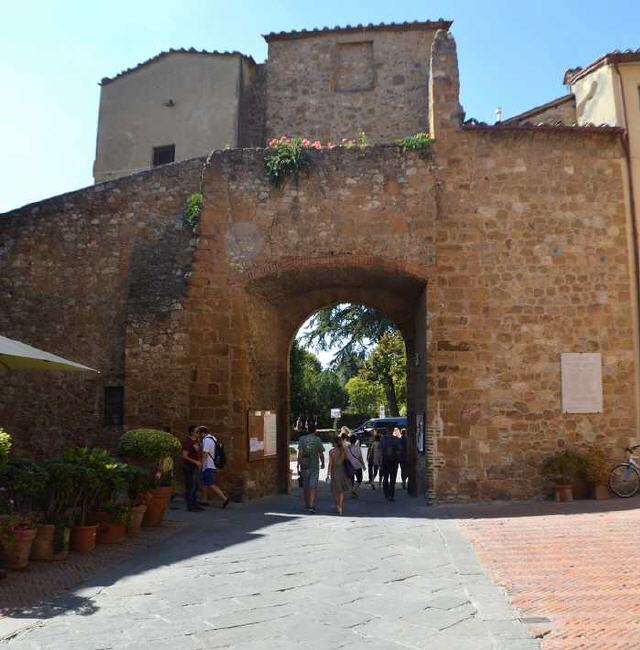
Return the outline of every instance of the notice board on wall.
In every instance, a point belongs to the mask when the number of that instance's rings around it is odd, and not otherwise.
[[[248,415],[247,429],[248,435],[248,457],[249,461],[254,461],[276,456],[277,454],[277,422],[275,410],[249,410]]]

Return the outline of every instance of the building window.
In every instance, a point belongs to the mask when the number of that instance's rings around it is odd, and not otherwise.
[[[373,41],[368,41],[361,42],[341,43],[336,45],[334,56],[334,88],[336,92],[352,92],[372,90],[375,84],[375,75],[373,57]]]
[[[105,406],[104,411],[104,422],[105,426],[119,426],[124,424],[124,388],[121,386],[105,386],[104,401]]]
[[[175,161],[175,144],[170,145],[166,145],[153,148],[153,167],[157,166],[167,164]]]

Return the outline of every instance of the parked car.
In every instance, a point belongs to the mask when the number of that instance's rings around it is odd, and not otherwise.
[[[374,429],[385,429],[384,428],[392,430],[395,428],[407,428],[407,418],[402,416],[395,417],[375,418],[366,421],[354,429],[353,429],[352,433],[356,435],[361,443],[362,444],[368,444],[370,440],[372,430]]]

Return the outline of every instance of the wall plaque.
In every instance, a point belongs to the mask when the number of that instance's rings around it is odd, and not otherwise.
[[[561,362],[562,412],[567,413],[603,413],[602,364],[601,353],[561,353]]]

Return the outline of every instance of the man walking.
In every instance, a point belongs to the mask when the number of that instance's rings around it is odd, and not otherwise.
[[[391,501],[395,501],[395,487],[400,457],[400,439],[395,437],[387,428],[381,440],[382,463],[382,467],[381,471],[385,498]]]
[[[198,476],[201,465],[201,459],[198,442],[199,434],[194,425],[189,427],[188,435],[182,443],[182,449],[183,471],[185,491],[185,499],[187,510],[193,512],[199,512],[204,509],[197,502]]]
[[[219,497],[222,501],[222,509],[226,508],[230,500],[229,498],[216,483],[216,475],[218,468],[215,461],[216,457],[216,451],[219,444],[217,438],[210,433],[206,427],[200,427],[199,431],[202,436],[202,483],[207,497],[211,492]]]
[[[300,438],[298,442],[298,456],[297,463],[303,491],[305,510],[310,513],[315,513],[315,503],[319,479],[319,472],[320,468],[324,469],[325,464],[324,453],[324,447],[321,440],[316,434],[316,425],[312,422],[308,422],[308,433]]]

